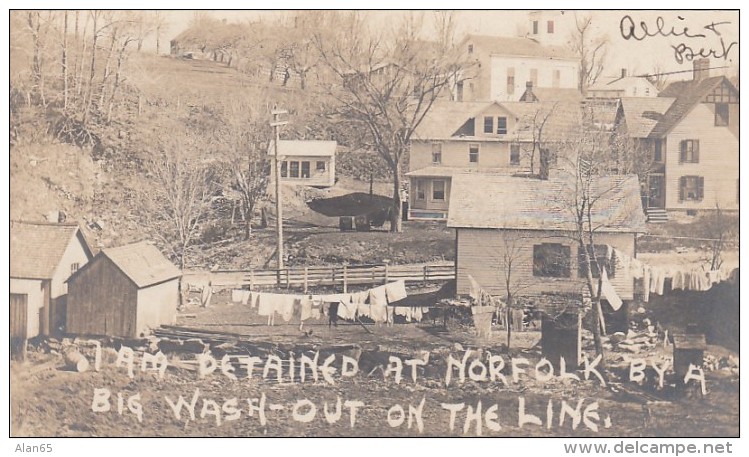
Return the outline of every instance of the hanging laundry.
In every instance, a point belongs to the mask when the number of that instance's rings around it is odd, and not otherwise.
[[[243,305],[247,305],[249,303],[252,296],[252,292],[248,290],[243,290],[241,294],[241,302]]]
[[[275,312],[274,301],[270,294],[262,293],[258,293],[258,316],[272,316]]]
[[[643,266],[643,277],[642,275],[643,289],[642,299],[646,304],[649,300],[650,288],[650,266]]]
[[[605,269],[602,269],[601,276],[601,294],[609,303],[614,311],[618,311],[621,307],[623,302],[616,292],[613,286],[608,279],[608,277]]]
[[[633,278],[638,279],[643,278],[644,274],[644,265],[637,259],[631,259],[630,266],[630,274]]]
[[[231,301],[234,303],[240,303],[242,300],[243,295],[244,291],[240,289],[233,289],[231,295]]]
[[[299,315],[301,322],[312,318],[312,296],[304,296],[299,298]]]
[[[394,282],[389,283],[385,286],[387,299],[389,303],[393,303],[406,298],[407,294],[405,286],[405,282],[403,280],[399,280]]]
[[[684,274],[681,270],[677,270],[673,273],[672,277],[672,281],[671,286],[672,290],[679,290],[684,288]]]
[[[469,283],[469,296],[477,301],[481,301],[482,288],[478,283],[471,275],[467,275]]]
[[[281,304],[280,307],[279,313],[285,322],[289,322],[294,316],[294,312],[295,302],[297,301],[298,297],[290,295],[284,295],[279,300]]]

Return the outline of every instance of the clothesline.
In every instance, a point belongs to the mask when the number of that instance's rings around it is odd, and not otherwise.
[[[359,317],[366,317],[377,323],[392,323],[394,315],[404,316],[408,322],[414,321],[420,322],[425,311],[420,307],[403,307],[387,306],[407,297],[404,280],[400,280],[360,292],[337,294],[307,294],[297,295],[260,292],[238,289],[232,290],[232,302],[249,305],[251,309],[257,309],[258,316],[268,316],[268,324],[272,325],[277,314],[287,323],[295,317],[302,321],[310,319],[320,319],[322,315],[334,311],[339,319],[355,320]]]

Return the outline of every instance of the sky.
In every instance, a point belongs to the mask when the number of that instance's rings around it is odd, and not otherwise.
[[[690,52],[711,54],[712,74],[719,74],[725,70],[730,76],[737,73],[739,57],[739,13],[735,11],[625,11],[603,11],[565,10],[563,15],[558,15],[558,31],[567,37],[574,27],[575,16],[592,15],[594,35],[608,38],[608,48],[605,75],[615,76],[626,68],[629,74],[650,74],[657,65],[664,71],[685,71],[671,76],[673,80],[691,78],[692,63],[689,58]],[[517,36],[520,29],[530,26],[528,11],[458,10],[456,14],[457,36],[469,33],[488,35]],[[220,10],[207,12],[212,16],[232,22],[271,20],[279,17],[283,13],[279,11]],[[193,10],[165,11],[169,26],[161,40],[168,41],[187,28],[194,15]],[[388,10],[384,11],[366,11],[366,16],[374,28],[382,28],[386,30],[410,12]],[[625,39],[633,25],[635,34],[640,39],[644,33],[643,21],[650,35],[641,40]],[[681,46],[681,63],[673,47]],[[432,12],[427,10],[422,12],[427,23]],[[662,33],[658,33],[659,18],[662,18]],[[685,26],[691,38],[683,37]],[[723,66],[731,67],[727,69],[716,68]]]

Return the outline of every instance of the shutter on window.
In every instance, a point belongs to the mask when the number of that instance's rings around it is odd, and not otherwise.
[[[699,140],[694,140],[693,143],[693,149],[694,147],[693,156],[693,162],[698,163],[699,161]]]
[[[683,140],[680,143],[680,155],[679,162],[681,163],[685,162],[686,158],[686,142],[687,141]]]
[[[686,177],[681,176],[683,177],[680,177],[679,186],[679,200],[684,202],[685,198],[686,178]]]
[[[704,177],[698,177],[697,180],[697,196],[698,200],[702,200],[704,195]]]

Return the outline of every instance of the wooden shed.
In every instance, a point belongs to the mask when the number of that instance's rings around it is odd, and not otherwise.
[[[146,242],[102,250],[94,259],[68,279],[67,329],[69,333],[78,334],[115,336],[134,338],[143,336],[151,329],[161,325],[174,323],[179,302],[179,279],[182,273],[152,245]]]
[[[65,282],[71,274],[87,263],[94,255],[78,225],[73,223],[56,223],[11,221],[10,232],[10,323],[11,337],[23,340],[37,336],[54,334],[65,325],[65,308],[67,300],[67,286]]]

